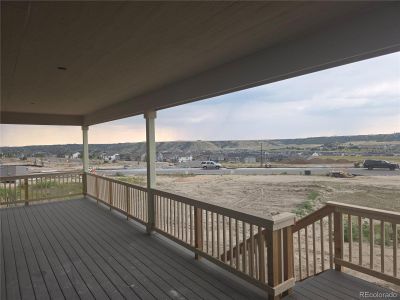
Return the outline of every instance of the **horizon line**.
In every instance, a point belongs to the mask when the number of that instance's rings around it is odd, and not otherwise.
[[[270,141],[289,140],[304,139],[321,138],[344,137],[368,136],[391,135],[400,134],[400,132],[394,132],[392,133],[362,134],[346,135],[341,135],[319,136],[298,137],[294,138],[285,138],[263,139],[242,139],[210,140],[204,140],[200,139],[192,140],[183,140],[161,141],[156,141],[156,143],[177,142],[196,142],[200,141],[205,142],[216,142],[239,141]],[[0,148],[15,148],[41,146],[48,146],[71,145],[83,145],[80,143],[69,143],[65,144],[44,144],[34,145],[12,146],[0,146]],[[89,143],[89,145],[106,145],[125,144],[146,143],[145,139],[144,141],[132,142],[107,143],[97,143],[93,144]]]

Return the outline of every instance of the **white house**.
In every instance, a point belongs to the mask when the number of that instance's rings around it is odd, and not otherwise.
[[[179,163],[188,162],[193,160],[193,157],[191,156],[187,156],[189,157],[179,157],[178,160]]]
[[[104,156],[103,160],[104,158],[104,162],[115,162],[119,160],[120,159],[120,155],[118,154],[113,154],[115,155],[106,156],[108,155]]]
[[[72,160],[73,159],[76,159],[80,157],[80,152],[77,152],[71,155]]]
[[[256,163],[256,157],[252,157],[248,156],[250,157],[245,157],[244,160],[245,163]]]

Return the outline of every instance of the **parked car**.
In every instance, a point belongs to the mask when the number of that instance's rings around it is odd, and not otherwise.
[[[394,170],[399,168],[399,166],[398,164],[389,162],[385,160],[364,160],[363,165],[363,167],[369,169],[367,170],[371,170],[375,168],[387,168],[391,170]]]
[[[201,167],[204,169],[219,169],[223,166],[219,163],[217,163],[213,161],[202,161],[201,163]]]

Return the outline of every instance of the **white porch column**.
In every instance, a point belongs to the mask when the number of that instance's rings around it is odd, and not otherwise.
[[[88,131],[89,127],[87,126],[82,126],[83,145],[83,155],[82,159],[83,163],[83,170],[84,172],[88,172],[89,163],[89,159],[88,142]]]
[[[156,111],[149,111],[145,113],[144,117],[146,120],[146,146],[147,174],[147,178],[148,200],[148,217],[147,232],[150,233],[154,227],[154,200],[151,191],[152,188],[155,188],[156,180],[156,169],[155,171],[156,163],[156,154],[155,131],[155,125]]]

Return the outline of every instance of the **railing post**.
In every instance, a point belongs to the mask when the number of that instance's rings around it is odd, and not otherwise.
[[[24,180],[24,184],[25,200],[25,206],[28,206],[29,204],[29,183],[28,178],[25,178]]]
[[[335,211],[334,214],[334,250],[335,248],[334,254],[335,258],[342,259],[343,259],[343,248],[342,250],[343,242],[343,222],[342,213],[340,212]],[[335,270],[337,271],[341,271],[342,269],[341,265],[338,265],[335,261]]]
[[[294,284],[293,255],[293,244],[292,225],[294,224],[295,218],[294,214],[288,213],[284,213],[272,216],[271,223],[266,229],[267,257],[267,274],[268,286],[273,289],[269,294],[269,299],[280,299],[283,295],[291,294],[291,289]]]
[[[194,216],[195,245],[195,248],[201,250],[203,249],[203,236],[202,227],[203,229],[202,223],[203,225],[202,216],[202,209],[200,208],[195,207]],[[196,260],[200,259],[199,258],[199,256],[196,252],[195,257]]]
[[[87,174],[85,171],[82,175],[82,182],[83,196],[86,197],[87,195]]]
[[[110,205],[109,209],[112,210],[113,200],[112,187],[112,183],[113,182],[109,181],[109,207]]]
[[[284,280],[287,280],[291,278],[294,278],[294,252],[293,239],[292,226],[290,226],[283,229],[283,245],[284,249],[283,253],[284,267]],[[284,294],[284,295],[288,295],[292,293],[292,289],[288,289]]]
[[[267,229],[267,261],[268,284],[270,287],[274,287],[281,283],[281,272],[282,258],[280,248],[280,230]],[[279,295],[270,294],[268,299],[280,299]]]

